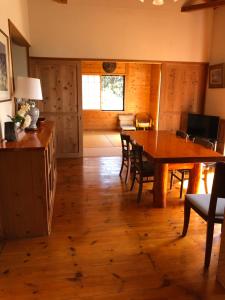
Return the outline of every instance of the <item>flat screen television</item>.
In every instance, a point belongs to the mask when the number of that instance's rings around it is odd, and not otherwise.
[[[189,113],[188,115],[188,119],[187,132],[191,137],[200,137],[209,139],[213,141],[217,141],[219,122],[219,117],[217,116],[213,116],[198,114]]]

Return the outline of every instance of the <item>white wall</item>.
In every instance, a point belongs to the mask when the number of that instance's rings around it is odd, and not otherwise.
[[[0,28],[8,35],[9,35],[8,28],[8,19],[10,19],[13,23],[28,41],[30,40],[29,30],[28,21],[29,23],[28,16],[27,0],[1,0],[0,7]],[[13,101],[8,102],[0,103],[0,140],[3,135],[3,125],[4,121],[8,121],[7,115],[12,115],[13,111],[14,105]]]
[[[181,0],[176,3],[171,0],[166,0],[164,6],[159,7],[153,6],[151,0],[147,0],[143,3],[137,0],[69,0],[67,5],[59,4],[51,0],[29,0],[30,25],[32,40],[31,56],[37,56],[50,57],[105,58],[144,60],[191,61],[208,61],[213,17],[213,10],[210,9],[188,13],[181,13],[180,10],[183,1]]]
[[[211,51],[210,58],[210,64],[225,63],[225,38],[224,34],[225,24],[225,6],[216,9],[214,13],[214,18],[213,35]],[[206,97],[205,114],[217,115],[225,119],[225,88],[218,88],[214,89],[207,89]]]

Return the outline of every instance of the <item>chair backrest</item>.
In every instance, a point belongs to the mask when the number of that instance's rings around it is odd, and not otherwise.
[[[176,136],[180,137],[187,140],[189,137],[189,136],[186,132],[181,130],[177,130],[176,132]]]
[[[143,169],[143,162],[142,158],[143,154],[143,146],[141,146],[138,144],[134,142],[130,143],[132,144],[133,162],[134,166],[138,171],[139,172],[141,173]]]
[[[135,117],[134,114],[120,114],[122,115],[118,115],[118,118],[120,127],[125,126],[134,126],[134,121]]]
[[[121,141],[122,151],[122,155],[126,157],[127,158],[129,157],[130,153],[130,147],[131,141],[130,136],[122,133],[120,133]]]
[[[194,139],[194,143],[196,143],[205,147],[206,148],[213,150],[214,150],[215,146],[212,142],[205,138],[195,137]]]
[[[215,172],[212,189],[210,201],[210,203],[208,215],[209,220],[213,220],[215,216],[216,207],[217,203],[217,198],[225,198],[225,163],[223,162],[217,162],[216,165]]]
[[[142,127],[142,123],[143,124],[147,127],[148,125],[148,127],[152,127],[154,125],[153,122],[153,121],[150,115],[148,114],[150,113],[146,113],[145,112],[141,113],[137,113],[136,116],[136,127]]]

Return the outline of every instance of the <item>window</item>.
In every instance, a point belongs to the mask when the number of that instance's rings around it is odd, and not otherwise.
[[[93,109],[109,111],[120,111],[124,110],[124,76],[116,75],[82,75],[82,83],[83,105],[83,109]]]
[[[82,78],[82,91],[83,105],[83,109],[99,109],[100,105],[100,76],[92,75],[91,76],[87,75],[83,75]]]

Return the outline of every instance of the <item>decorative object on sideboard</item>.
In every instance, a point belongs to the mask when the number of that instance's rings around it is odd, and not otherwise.
[[[25,128],[30,126],[31,120],[31,118],[29,114],[30,109],[30,105],[27,103],[23,103],[25,104],[21,104],[20,108],[16,113],[14,117],[8,116],[11,120],[18,128],[25,129]]]
[[[37,123],[37,125],[38,127],[44,124],[46,119],[43,117],[39,117]]]
[[[103,70],[107,73],[113,73],[115,71],[117,64],[116,66],[116,62],[103,62],[102,64]]]
[[[9,74],[9,52],[8,41],[8,37],[1,29],[0,31],[0,102],[10,101],[11,99],[10,77]]]
[[[225,68],[224,63],[220,63],[222,64],[210,65],[209,68],[209,88],[224,88],[225,86]]]
[[[4,125],[4,130],[5,140],[8,141],[16,141],[17,139],[17,133],[15,125],[16,124],[12,121],[8,121],[10,122],[5,122]]]
[[[16,113],[14,117],[8,116],[11,120],[10,122],[5,122],[5,140],[9,141],[13,141],[17,140],[20,132],[24,129],[30,126],[31,120],[31,118],[29,114],[30,106],[28,103],[24,103],[26,104],[22,104],[20,108]]]
[[[28,100],[30,107],[29,114],[31,118],[31,123],[29,127],[26,129],[33,130],[37,130],[37,121],[39,117],[39,110],[36,106],[34,100],[43,100],[41,86],[40,79],[36,78],[24,77],[17,77],[15,91],[15,97],[20,99],[24,99]]]

